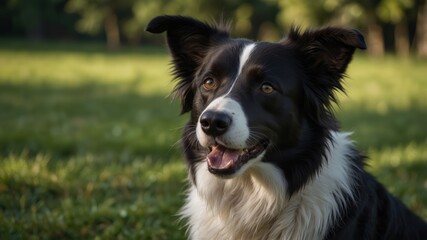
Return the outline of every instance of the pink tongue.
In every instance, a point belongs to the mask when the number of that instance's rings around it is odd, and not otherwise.
[[[207,155],[208,164],[211,168],[218,169],[226,169],[231,167],[238,160],[240,153],[241,155],[241,150],[228,149],[223,146],[218,145],[218,146],[213,147],[211,152]]]

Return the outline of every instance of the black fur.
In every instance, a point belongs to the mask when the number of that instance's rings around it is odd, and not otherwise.
[[[174,66],[173,73],[178,82],[174,90],[176,96],[181,97],[182,109],[182,114],[191,110],[191,106],[193,101],[194,93],[191,88],[195,73],[201,62],[208,52],[207,50],[219,43],[224,39],[228,38],[228,32],[224,29],[198,22],[191,18],[178,16],[162,16],[153,19],[147,27],[146,30],[153,33],[158,33],[167,32],[167,39],[168,45],[171,51]]]
[[[332,111],[332,104],[336,102],[335,91],[343,91],[342,78],[356,48],[365,49],[366,45],[362,34],[355,30],[331,27],[317,30],[301,32],[298,28],[293,28],[287,37],[278,43],[270,43],[260,42],[252,54],[257,57],[251,58],[250,67],[242,73],[246,81],[237,82],[237,91],[230,94],[241,103],[249,121],[248,125],[272,141],[264,159],[281,169],[286,179],[290,196],[303,188],[318,172],[323,164],[327,140],[331,139],[330,131],[340,129]],[[152,20],[146,30],[153,33],[167,32],[167,42],[172,55],[173,73],[178,82],[174,90],[176,96],[181,97],[182,113],[191,111],[190,119],[184,131],[183,142],[184,153],[193,179],[193,184],[197,184],[195,178],[195,163],[204,160],[209,150],[202,148],[195,138],[195,130],[198,119],[204,108],[216,97],[221,95],[230,86],[231,78],[236,75],[234,66],[238,65],[238,52],[251,40],[230,38],[227,30],[197,21],[191,18],[179,16],[161,16]],[[408,210],[405,206],[392,196],[371,176],[363,170],[365,158],[355,148],[347,158],[354,164],[350,172],[355,178],[356,183],[352,191],[356,200],[346,197],[346,208],[342,208],[338,219],[329,229],[326,239],[427,239],[427,224]],[[268,78],[277,85],[278,93],[268,98],[256,92],[257,80]],[[213,94],[204,92],[199,88],[206,75],[219,80],[221,85]]]

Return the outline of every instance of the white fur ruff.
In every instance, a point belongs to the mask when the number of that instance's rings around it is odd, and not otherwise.
[[[189,230],[189,237],[194,240],[208,240],[219,239],[224,240],[247,239],[287,239],[292,240],[323,239],[327,233],[327,229],[339,217],[338,212],[346,203],[343,193],[351,197],[353,180],[350,169],[352,165],[347,156],[351,148],[352,143],[347,138],[350,134],[332,132],[333,142],[328,144],[329,150],[326,155],[327,159],[317,175],[307,183],[305,187],[290,197],[286,195],[287,184],[282,172],[272,164],[258,161],[240,175],[231,179],[222,179],[208,172],[206,161],[201,162],[197,167],[196,176],[197,186],[193,185],[189,189],[186,203],[179,214],[188,220]]]

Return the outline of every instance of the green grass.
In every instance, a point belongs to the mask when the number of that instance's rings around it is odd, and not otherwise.
[[[179,105],[168,97],[171,87],[167,53],[164,49],[148,48],[129,48],[117,53],[109,53],[97,44],[32,43],[17,41],[0,41],[0,239],[185,239],[185,231],[175,215],[183,201],[186,173],[178,142],[182,128],[188,116],[179,117]],[[341,105],[337,114],[344,130],[352,132],[357,145],[371,157],[369,170],[395,194],[422,217],[427,220],[427,95],[427,61],[389,57],[378,61],[359,54],[351,65],[346,82],[348,96],[340,95]]]

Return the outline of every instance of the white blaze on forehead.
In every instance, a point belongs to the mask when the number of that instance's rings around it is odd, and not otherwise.
[[[238,72],[229,90],[226,94],[219,97],[214,100],[205,108],[200,117],[207,111],[213,111],[227,113],[232,119],[231,124],[227,132],[215,139],[216,140],[230,148],[241,149],[247,147],[246,142],[249,137],[250,133],[247,123],[247,120],[241,104],[235,100],[227,96],[232,90],[241,73],[244,66],[250,57],[251,54],[256,45],[254,42],[245,46],[244,47],[240,55],[239,60]],[[200,118],[199,120],[196,129],[197,138],[202,146],[207,147],[213,143],[214,139],[206,135],[203,131],[200,124]]]
[[[256,44],[255,43],[251,43],[253,44],[246,45],[243,50],[240,56],[239,63],[239,69],[238,74],[239,76],[241,72],[244,65],[247,61]]]
[[[240,75],[245,64],[248,60],[252,52],[256,45],[255,43],[251,43],[251,44],[245,46],[242,51],[239,60],[239,65],[238,72],[236,76],[232,85],[226,95],[227,95],[230,93],[234,86],[237,81],[237,80]]]

